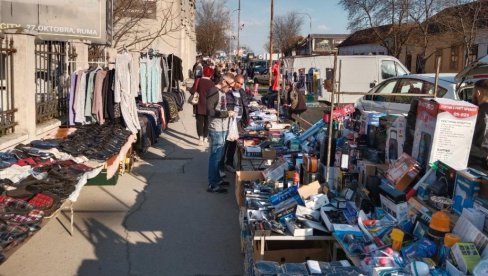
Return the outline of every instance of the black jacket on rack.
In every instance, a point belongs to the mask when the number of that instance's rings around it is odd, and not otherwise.
[[[173,54],[171,54],[167,57],[167,60],[168,64],[170,69],[171,67],[172,77],[173,81],[184,81],[183,74],[182,59],[177,56]]]

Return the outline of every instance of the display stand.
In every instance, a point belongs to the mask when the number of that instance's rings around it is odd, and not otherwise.
[[[74,214],[74,204],[78,198],[82,188],[87,184],[88,180],[95,177],[101,172],[104,167],[107,171],[107,179],[114,177],[115,173],[118,171],[121,164],[125,167],[125,162],[127,153],[131,153],[132,144],[136,141],[136,134],[131,134],[126,143],[122,146],[118,155],[112,157],[103,163],[99,163],[99,166],[92,171],[84,174],[80,179],[75,190],[63,203],[60,208],[59,208],[48,217],[44,218],[48,220],[54,217],[57,217],[61,211],[68,209],[70,210],[70,235],[73,236]],[[60,128],[44,136],[44,139],[52,138],[61,139],[76,131],[76,128]]]

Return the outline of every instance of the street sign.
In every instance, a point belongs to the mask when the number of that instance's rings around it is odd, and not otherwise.
[[[57,0],[0,0],[0,32],[15,31],[27,31],[36,34],[40,39],[49,40],[59,40],[63,41],[77,39],[88,41],[98,44],[111,44],[113,24],[113,0],[65,0],[61,1]]]

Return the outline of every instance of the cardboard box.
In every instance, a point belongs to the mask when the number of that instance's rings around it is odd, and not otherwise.
[[[366,134],[366,136],[369,132],[369,127],[372,126],[379,126],[379,118],[386,115],[385,113],[381,113],[373,111],[362,111],[362,113],[360,119],[360,128],[359,133],[362,134]]]
[[[414,182],[420,173],[421,168],[419,167],[419,163],[407,154],[403,153],[399,159],[394,162],[396,163],[391,164],[388,171],[386,175],[386,179],[395,186],[398,190],[402,191],[406,191],[409,186]]]
[[[388,164],[378,164],[365,160],[361,160],[359,161],[358,162],[358,169],[359,173],[358,178],[358,182],[360,186],[364,186],[365,185],[368,178],[368,176],[374,176],[380,173],[384,173],[388,170],[389,166]]]
[[[274,261],[283,263],[288,262],[295,263],[304,262],[308,260],[327,261],[331,260],[329,253],[329,249],[325,241],[265,241],[263,256],[261,253],[261,241],[255,241],[253,245],[253,256],[255,261],[259,260]]]
[[[277,155],[277,151],[274,149],[262,149],[262,158],[265,159],[275,159]]]
[[[438,160],[442,161],[457,170],[461,170],[466,168],[469,156],[477,115],[479,107],[467,102],[441,98],[431,99],[422,98],[419,101],[417,112],[417,118],[412,152],[412,156],[425,168],[430,164]]]
[[[472,273],[474,268],[478,263],[481,259],[476,247],[473,243],[461,243],[459,242],[454,245],[451,250],[459,269],[465,274]]]
[[[239,207],[244,207],[245,205],[245,201],[244,188],[242,184],[242,181],[263,180],[264,180],[264,177],[262,171],[238,171],[236,172],[235,183],[235,191],[236,201]]]
[[[394,118],[392,118],[391,125],[388,126],[387,131],[387,137],[385,151],[385,162],[388,163],[392,162],[398,159],[402,155],[406,136],[406,127],[407,121],[405,115],[398,115],[389,115]]]
[[[408,219],[408,210],[409,212],[408,204],[407,202],[395,203],[386,197],[384,195],[380,194],[381,207],[388,213],[394,217],[399,223]]]
[[[465,170],[461,170],[457,172],[456,181],[453,197],[453,209],[457,214],[461,214],[463,208],[469,208],[473,207],[474,199],[478,194],[483,177],[484,178],[488,177],[488,176],[481,172],[473,169],[467,169]]]
[[[338,167],[336,167],[335,180],[335,189],[339,192],[340,192],[346,187],[353,185],[354,181],[357,184],[359,181],[359,173],[355,172],[347,172],[343,171]]]
[[[323,188],[322,187],[318,181],[315,181],[311,183],[310,184],[301,186],[298,190],[298,192],[303,199],[308,199],[312,196],[323,192]]]
[[[293,236],[300,237],[309,236],[313,236],[313,229],[305,226],[304,228],[300,228],[293,220],[286,220],[285,224],[286,224],[288,230]]]

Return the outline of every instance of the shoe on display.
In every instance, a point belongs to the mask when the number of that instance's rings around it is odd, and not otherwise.
[[[213,187],[209,186],[207,189],[207,192],[212,193],[227,193],[227,189],[223,188],[220,186]]]
[[[236,171],[234,167],[230,165],[225,165],[225,168],[228,172],[235,173]]]
[[[226,178],[226,175],[224,171],[220,170],[219,171],[220,177],[224,178],[225,176]]]

